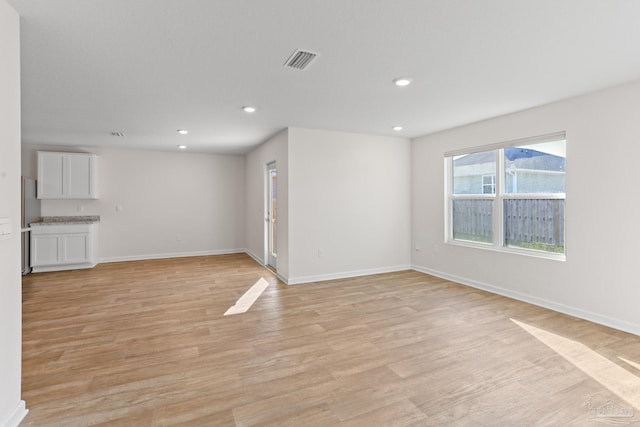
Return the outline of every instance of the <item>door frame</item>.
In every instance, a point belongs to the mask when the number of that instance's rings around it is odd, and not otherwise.
[[[277,165],[276,161],[270,161],[265,166],[265,251],[265,265],[277,270],[277,189]],[[275,216],[272,210],[272,202],[275,202]],[[272,171],[275,172],[275,183],[272,180]],[[275,239],[275,247],[272,252],[272,243]],[[273,190],[275,184],[275,193]]]

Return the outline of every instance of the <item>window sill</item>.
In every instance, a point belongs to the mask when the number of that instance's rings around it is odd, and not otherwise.
[[[562,254],[539,251],[522,249],[507,247],[497,247],[491,244],[460,240],[455,240],[451,239],[444,242],[447,244],[465,247],[474,248],[496,252],[520,255],[537,258],[566,262],[566,254]]]

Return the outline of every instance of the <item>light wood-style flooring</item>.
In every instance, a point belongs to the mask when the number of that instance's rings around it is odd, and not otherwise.
[[[30,412],[22,426],[423,426],[597,426],[596,410],[610,404],[627,410],[627,419],[640,424],[640,409],[622,398],[611,384],[605,388],[594,369],[611,364],[628,392],[640,374],[640,338],[513,300],[412,271],[385,274],[288,287],[245,254],[102,264],[91,270],[34,274],[23,279],[23,397]],[[271,284],[247,313],[223,317],[223,313],[262,276]],[[573,350],[568,356],[557,349],[565,343]]]

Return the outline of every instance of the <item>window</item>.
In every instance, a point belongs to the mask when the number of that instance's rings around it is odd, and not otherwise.
[[[446,160],[448,180],[446,194],[447,203],[446,236],[448,242],[478,246],[500,250],[563,258],[565,251],[564,231],[566,144],[565,134],[561,133],[472,149],[446,153]]]
[[[495,175],[484,175],[483,177],[482,175],[483,194],[495,194]]]

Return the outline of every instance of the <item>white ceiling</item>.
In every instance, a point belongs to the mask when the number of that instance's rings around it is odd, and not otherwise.
[[[134,0],[6,0],[21,14],[23,141],[32,143],[170,150],[183,143],[196,152],[243,153],[287,126],[413,137],[517,111],[640,78],[640,0]],[[286,69],[282,65],[298,47],[320,54],[305,71]],[[401,76],[412,77],[413,85],[402,89],[392,85],[392,79]],[[259,111],[250,115],[240,110],[243,105],[255,105]],[[127,134],[123,139],[110,136],[113,130]],[[176,129],[189,129],[189,135],[180,136]],[[391,130],[394,125],[405,126],[401,133]]]

